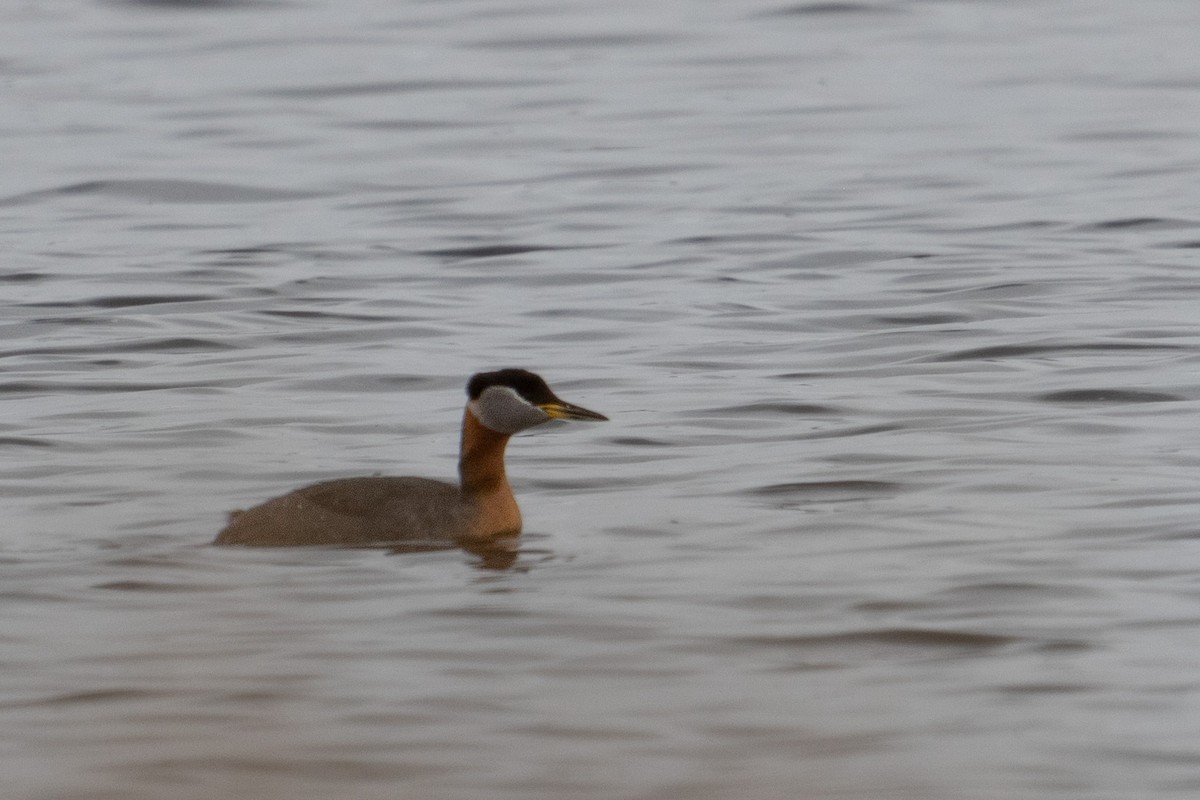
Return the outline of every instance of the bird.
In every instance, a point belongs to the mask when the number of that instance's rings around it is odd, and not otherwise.
[[[466,387],[467,401],[462,420],[458,483],[415,477],[370,476],[335,479],[306,486],[243,511],[234,511],[213,544],[276,547],[323,545],[349,547],[380,546],[413,541],[468,545],[479,545],[520,534],[522,517],[506,475],[504,455],[510,436],[551,420],[606,421],[608,417],[560,399],[540,376],[525,369],[507,368],[471,375]]]

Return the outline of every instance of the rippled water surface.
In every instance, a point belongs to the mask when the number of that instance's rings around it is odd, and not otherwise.
[[[0,493],[6,518],[0,545],[0,763],[7,799],[49,800],[196,798],[577,800],[1187,798],[1200,795],[1199,289],[1200,7],[1192,1],[646,2],[559,0],[112,2],[15,3],[0,30],[0,241]],[[527,529],[511,564],[462,552],[214,549],[225,512],[317,479],[378,472],[452,477],[464,380],[473,370],[514,364],[538,370],[567,398],[610,415],[609,424],[541,429],[513,440],[508,461]]]

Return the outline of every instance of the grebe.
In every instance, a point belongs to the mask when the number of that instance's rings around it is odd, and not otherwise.
[[[553,419],[603,422],[607,417],[559,399],[540,376],[522,369],[504,369],[472,375],[467,385],[468,401],[463,415],[458,484],[415,477],[357,477],[327,481],[302,488],[249,509],[232,513],[227,527],[216,537],[215,545],[280,546],[331,545],[350,546],[383,545],[415,540],[434,542],[479,543],[520,533],[522,522],[520,511],[505,474],[504,449],[511,435]]]

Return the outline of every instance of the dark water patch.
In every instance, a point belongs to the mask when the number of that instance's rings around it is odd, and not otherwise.
[[[703,409],[689,415],[694,417],[727,416],[739,417],[744,416],[763,416],[767,415],[782,416],[813,416],[840,413],[839,409],[826,405],[792,402],[759,402],[740,405]]]
[[[976,298],[990,301],[1022,299],[1043,292],[1045,287],[1041,284],[1022,282],[1003,282],[976,287],[964,288],[954,288],[940,293],[939,297]],[[923,276],[914,276],[914,282],[923,282],[927,279]],[[900,278],[899,283],[906,282]]]
[[[197,388],[211,388],[217,385],[213,383],[185,382],[171,383],[101,382],[8,381],[0,383],[0,394],[68,394],[72,393],[95,394],[159,391]]]
[[[161,572],[162,570],[182,566],[177,554],[165,552],[161,553],[142,553],[127,555],[116,555],[104,561],[104,566],[119,569],[148,569]],[[128,541],[114,539],[107,544],[108,550],[121,551],[128,548]]]
[[[189,11],[250,9],[277,7],[285,7],[289,4],[279,0],[107,0],[112,4],[122,6],[144,7],[154,9]]]
[[[949,600],[957,604],[967,600],[989,604],[1008,602],[1016,600],[1040,600],[1060,598],[1091,597],[1097,595],[1093,589],[1061,584],[1043,584],[1017,581],[1011,582],[995,581],[969,584],[955,587],[938,592],[936,597]]]
[[[1200,240],[1188,240],[1185,241],[1170,243],[1159,245],[1159,247],[1166,249],[1200,249]]]
[[[1184,508],[1196,506],[1196,497],[1190,486],[1187,492],[1160,494],[1148,494],[1116,500],[1095,503],[1092,507],[1098,509],[1148,509],[1177,507]],[[1153,538],[1169,538],[1165,530],[1159,529],[1154,532]],[[1146,537],[1144,533],[1139,538]]]
[[[51,696],[27,703],[22,705],[35,706],[89,705],[104,703],[121,703],[158,697],[159,693],[148,690],[121,688],[86,691],[65,693]]]
[[[878,3],[853,2],[849,0],[842,2],[816,2],[795,4],[768,11],[757,15],[763,17],[835,17],[892,14],[901,13],[899,8]]]
[[[5,602],[5,607],[9,607],[13,603],[21,603],[28,602],[40,604],[47,604],[58,603],[69,605],[77,603],[79,599],[72,593],[57,594],[47,591],[23,590],[0,590],[0,602]],[[8,566],[21,564],[19,560],[11,559],[4,562]],[[11,638],[0,636],[0,640]]]
[[[1108,389],[1088,389],[1066,390],[1046,393],[1035,396],[1035,399],[1047,402],[1067,404],[1124,404],[1177,402],[1187,399],[1181,396],[1167,393],[1119,389],[1112,388]]]
[[[310,321],[317,320],[363,322],[401,322],[396,317],[383,315],[355,314],[336,312],[308,310],[262,310],[255,313],[263,316]]]
[[[1019,637],[959,630],[948,630],[917,628],[888,628],[884,629],[832,634],[759,636],[734,637],[732,641],[743,646],[802,650],[807,649],[828,648],[841,649],[846,647],[877,646],[939,650],[974,651],[1007,646],[1022,641]]]
[[[212,340],[192,337],[171,337],[163,339],[118,341],[82,346],[69,346],[20,349],[0,352],[0,358],[16,356],[41,355],[78,355],[101,354],[138,353],[145,352],[160,353],[215,352],[236,349],[234,346]],[[100,364],[99,360],[91,363]]]
[[[33,283],[43,281],[48,279],[52,276],[46,274],[33,272],[14,272],[8,273],[0,274],[0,283]]]
[[[554,722],[520,724],[507,729],[507,733],[538,737],[545,737],[550,740],[601,741],[623,742],[654,741],[659,738],[657,734],[626,727],[598,726],[575,726]]]
[[[1068,134],[1061,137],[1062,141],[1075,142],[1139,142],[1178,141],[1185,140],[1189,136],[1181,132],[1165,130],[1141,129],[1096,131],[1074,134]]]
[[[1068,354],[1084,352],[1108,352],[1131,351],[1174,350],[1182,349],[1176,345],[1121,342],[1098,342],[1094,343],[1059,344],[1008,344],[973,348],[931,356],[925,360],[932,362],[945,362],[998,359],[1056,354]]]
[[[1172,780],[1164,780],[1159,784],[1165,791],[1180,790],[1188,793],[1184,796],[1189,798],[1197,796],[1200,789],[1200,776],[1195,775],[1196,753],[1189,740],[1177,733],[1168,741],[1156,746],[1144,742],[1143,737],[1129,737],[1127,745],[1115,743],[1097,748],[1097,753],[1101,758],[1133,762],[1145,766],[1158,765],[1181,767]],[[1177,705],[1195,694],[1196,687],[1193,682],[1181,681],[1150,688],[1142,687],[1145,693],[1151,695],[1164,695],[1179,698],[1172,701],[1171,713],[1175,711]],[[1165,713],[1165,707],[1161,707],[1160,714]]]
[[[270,337],[270,342],[289,345],[324,346],[334,343],[378,343],[380,337],[379,328],[359,325],[336,328],[324,327],[318,330],[298,330],[294,332]],[[447,336],[446,328],[428,328],[406,327],[400,332],[405,339],[429,339]]]
[[[295,253],[307,249],[302,245],[262,245],[222,249],[202,250],[198,251],[199,255],[206,258],[214,258],[216,266],[225,267],[242,267],[260,265],[269,261],[276,264],[281,263],[293,257]]]
[[[0,206],[15,205],[39,202],[45,198],[95,195],[129,198],[148,202],[183,204],[194,203],[250,203],[308,199],[321,196],[317,193],[283,190],[223,183],[159,179],[130,179],[81,182],[51,189],[23,193],[0,199]]]
[[[1200,528],[1186,526],[1184,529],[1166,533],[1158,532],[1154,538],[1166,541],[1175,541],[1184,540],[1188,541],[1200,539]],[[1082,533],[1086,535],[1091,534],[1091,531],[1083,531]]]
[[[175,223],[160,223],[128,224],[127,229],[131,234],[146,233],[183,233],[216,231],[221,233],[215,235],[223,235],[228,229],[228,224],[223,222],[200,222],[184,221]]]
[[[426,612],[426,616],[470,619],[499,620],[522,620],[529,619],[535,615],[526,609],[517,609],[493,606],[466,605],[455,608],[437,609]]]
[[[654,439],[646,437],[625,436],[623,437],[613,437],[608,440],[611,444],[624,447],[655,448],[673,447],[678,445],[678,443],[662,439]]]
[[[638,526],[615,526],[602,529],[605,534],[624,538],[638,539],[661,538],[674,538],[678,537],[678,532],[657,528]]]
[[[897,612],[923,610],[937,606],[933,603],[925,600],[873,600],[856,603],[852,606],[855,610],[864,612],[892,614]]]
[[[775,379],[793,381],[808,381],[828,377],[831,373],[812,371],[810,372],[789,372],[781,373],[771,376]]]
[[[792,482],[767,485],[737,492],[749,496],[793,502],[814,502],[834,500],[856,500],[896,494],[906,488],[904,484],[886,481],[848,479],[843,480]]]
[[[443,388],[448,384],[444,381],[430,376],[416,375],[393,375],[377,376],[374,381],[379,385],[390,390],[402,389],[406,390],[427,388],[432,389]]]
[[[90,588],[96,589],[129,592],[170,593],[203,591],[204,587],[184,584],[175,584],[162,582],[130,580],[121,580],[96,584]]]
[[[540,82],[528,80],[459,80],[447,79],[443,80],[409,80],[332,84],[323,86],[283,87],[257,92],[258,96],[286,99],[316,99],[408,94],[430,92],[443,92],[517,88],[540,85]]]
[[[1095,691],[1098,687],[1094,685],[1078,683],[1067,683],[1037,683],[1013,684],[998,686],[996,690],[1005,694],[1018,695],[1031,695],[1035,696],[1073,694]]]
[[[824,462],[834,464],[846,464],[860,467],[867,464],[875,465],[894,464],[907,464],[912,462],[912,456],[896,453],[865,452],[857,451],[844,451],[827,455],[823,458]]]
[[[671,176],[681,173],[706,171],[713,168],[713,164],[706,162],[677,162],[677,163],[643,164],[632,166],[613,166],[600,168],[571,170],[551,173],[541,176],[541,182],[559,181],[564,182],[574,182],[582,180],[613,180],[631,178],[650,178]]]
[[[660,323],[683,315],[677,312],[667,311],[660,308],[648,309],[599,307],[584,305],[562,305],[551,308],[531,309],[523,314],[526,318],[563,320],[569,324],[581,320],[594,320],[612,323],[620,322],[625,323]]]
[[[572,35],[543,35],[537,36],[519,35],[508,37],[499,37],[472,42],[471,46],[489,49],[509,49],[525,51],[560,49],[574,51],[589,49],[614,49],[663,44],[678,40],[680,36],[658,33],[612,33],[606,34]]]
[[[872,319],[878,324],[893,326],[919,326],[952,324],[965,322],[970,319],[969,315],[950,313],[928,313],[924,314],[908,314],[877,316]]]
[[[112,309],[163,304],[201,302],[218,299],[212,296],[204,295],[118,295],[99,297],[85,300],[30,303],[26,307],[37,308],[89,308]]]
[[[985,225],[956,227],[954,232],[961,233],[971,233],[1004,232],[1034,230],[1062,227],[1064,223],[1054,220],[1039,220],[1035,219]]]
[[[801,241],[804,237],[794,235],[771,232],[743,234],[714,234],[689,236],[668,240],[663,244],[670,245],[682,244],[691,245],[738,244],[752,245],[758,247],[765,243],[780,242],[794,242]]]
[[[375,392],[394,394],[398,392],[439,388],[442,384],[428,379],[410,376],[398,376],[365,373],[355,374],[330,375],[319,378],[303,377],[288,381],[280,381],[279,385],[294,392]],[[346,426],[340,425],[336,429],[347,432]],[[376,430],[372,426],[362,432],[367,433]]]
[[[1156,217],[1132,217],[1107,220],[1080,226],[1078,230],[1093,231],[1115,231],[1132,229],[1173,230],[1183,228],[1189,228],[1193,229],[1200,227],[1198,223],[1185,220]]]
[[[619,479],[611,478],[605,478],[601,483],[594,478],[567,479],[563,478],[552,479],[532,477],[522,480],[523,485],[533,488],[559,494],[565,496],[571,492],[593,494],[641,487],[645,485],[644,479],[636,478]],[[570,459],[568,463],[574,464],[578,463],[579,459]]]
[[[51,440],[30,437],[8,436],[0,436],[0,447],[50,448],[56,446],[57,443]]]
[[[803,730],[793,725],[776,725],[747,723],[737,724],[705,724],[701,729],[720,740],[745,743],[751,751],[761,756],[794,758],[796,753],[804,753],[806,758],[817,759],[840,757],[873,756],[893,749],[895,736],[890,732],[861,732],[838,734],[826,731],[819,733]],[[691,800],[698,795],[686,791],[667,796],[655,795],[662,800]],[[817,795],[806,792],[795,796],[809,800]],[[904,792],[902,797],[911,798],[916,796],[927,797],[927,792],[916,795]],[[699,796],[706,796],[708,792],[701,792]],[[819,797],[832,797],[823,793]]]
[[[243,776],[250,780],[264,776],[279,776],[298,777],[317,784],[331,786],[327,796],[338,796],[345,785],[358,786],[362,782],[395,783],[451,771],[449,767],[433,765],[427,761],[406,763],[398,759],[374,760],[353,758],[313,757],[278,758],[243,755],[222,757],[200,756],[192,758],[165,758],[141,762],[137,766],[138,777],[144,780],[147,775],[157,775],[160,780],[171,778],[170,786],[194,783],[194,776],[215,774]]]
[[[534,244],[492,244],[472,246],[416,251],[421,255],[460,261],[494,258],[537,252],[584,249],[576,246],[561,246]]]
[[[462,130],[477,127],[483,127],[484,123],[474,123],[457,120],[437,120],[402,118],[395,119],[351,121],[340,123],[338,127],[353,130],[392,131],[417,131]]]

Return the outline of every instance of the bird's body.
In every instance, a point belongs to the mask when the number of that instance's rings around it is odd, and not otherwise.
[[[217,545],[289,546],[318,545],[355,546],[383,545],[401,542],[483,542],[521,532],[521,514],[505,473],[504,451],[511,434],[551,419],[604,420],[603,416],[559,400],[540,377],[526,371],[512,369],[474,375],[468,385],[469,400],[463,419],[459,466],[460,484],[415,477],[358,477],[327,481],[302,488],[231,516],[228,526],[216,537]]]
[[[234,512],[227,527],[219,535],[216,543],[267,546],[296,546],[314,544],[357,546],[420,539],[442,540],[446,531],[455,532],[469,528],[469,505],[463,501],[459,488],[451,483],[413,477],[372,476],[333,480],[309,486],[273,499],[247,511]]]

